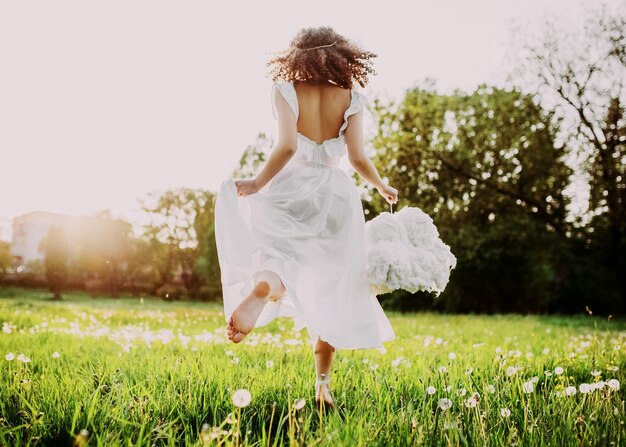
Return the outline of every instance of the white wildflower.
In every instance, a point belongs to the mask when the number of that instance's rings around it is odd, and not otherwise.
[[[510,409],[506,408],[501,408],[500,411],[501,416],[504,418],[508,418],[511,414],[511,413]]]
[[[293,407],[295,410],[299,410],[303,408],[304,407],[306,402],[305,399],[302,399],[295,401]]]
[[[606,383],[608,387],[612,390],[619,390],[620,388],[620,382],[616,379],[611,379],[606,382]]]
[[[11,361],[15,359],[15,354],[13,352],[10,352],[4,356],[7,361]]]
[[[403,359],[403,357],[401,356],[392,361],[392,367],[396,368],[397,367],[399,366]]]
[[[576,394],[576,388],[573,386],[568,386],[567,388],[566,386],[565,392],[567,396],[572,396]]]
[[[240,408],[245,407],[251,402],[251,395],[249,391],[245,389],[239,389],[234,392],[232,396],[232,400],[235,406]]]
[[[532,393],[534,390],[534,385],[532,381],[528,381],[523,384],[523,389],[525,393]]]
[[[431,386],[427,387],[426,391],[428,395],[434,395],[436,392],[436,388],[434,386]]]
[[[439,399],[438,405],[441,410],[446,411],[451,408],[452,404],[452,402],[450,399],[446,398],[443,398]]]
[[[560,375],[563,374],[564,371],[562,367],[558,366],[557,366],[554,371],[554,372],[556,375]]]
[[[579,385],[579,389],[580,393],[586,394],[590,392],[592,390],[590,385],[587,383],[582,383]]]

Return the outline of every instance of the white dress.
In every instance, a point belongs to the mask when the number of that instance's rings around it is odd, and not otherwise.
[[[358,91],[352,88],[350,105],[344,114],[344,120],[338,136],[318,144],[298,132],[296,152],[281,171],[257,193],[242,197],[237,195],[234,180],[231,176],[222,182],[215,204],[215,232],[221,275],[225,318],[227,322],[233,311],[251,291],[253,274],[265,269],[277,272],[286,288],[288,294],[276,302],[267,302],[254,327],[264,326],[277,317],[293,317],[296,331],[306,326],[313,348],[319,338],[338,349],[358,349],[382,347],[382,343],[395,338],[392,327],[376,297],[372,292],[366,274],[366,254],[365,221],[359,191],[350,175],[338,166],[341,158],[347,154],[344,134],[348,117],[362,109],[368,99]],[[272,85],[272,98],[276,87],[290,106],[297,120],[299,111],[296,91],[292,82],[279,82]],[[276,118],[275,106],[272,102],[274,118]]]

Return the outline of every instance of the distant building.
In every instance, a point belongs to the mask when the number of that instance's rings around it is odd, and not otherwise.
[[[77,247],[87,238],[101,238],[113,225],[117,225],[121,222],[104,217],[75,216],[41,211],[36,211],[13,218],[13,234],[11,248],[11,252],[17,264],[24,265],[31,260],[44,260],[44,253],[40,250],[41,242],[47,235],[51,227],[57,225],[63,228],[69,247]],[[131,225],[124,223],[129,229]]]

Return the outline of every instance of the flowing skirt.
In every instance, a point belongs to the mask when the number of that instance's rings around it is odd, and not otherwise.
[[[352,179],[342,169],[308,162],[289,163],[259,193],[238,197],[233,177],[223,180],[217,197],[215,212],[215,233],[221,272],[225,320],[228,321],[234,310],[251,291],[253,275],[260,270],[270,270],[279,275],[288,294],[277,301],[266,304],[254,327],[264,326],[277,317],[292,317],[296,331],[306,326],[313,348],[319,338],[338,349],[360,349],[381,347],[383,342],[393,340],[395,336],[390,323],[372,290],[366,275],[366,256],[365,223],[359,192]]]

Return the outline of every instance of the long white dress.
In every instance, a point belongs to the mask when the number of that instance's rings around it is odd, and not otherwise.
[[[267,302],[254,327],[264,326],[277,317],[293,317],[296,331],[306,326],[313,348],[319,338],[338,349],[361,349],[382,347],[382,342],[393,340],[395,335],[390,323],[376,297],[372,292],[366,274],[366,254],[365,221],[359,191],[350,175],[339,166],[340,159],[347,154],[344,134],[348,124],[348,117],[365,107],[367,99],[361,92],[352,88],[350,105],[344,114],[344,120],[338,136],[318,144],[298,132],[296,152],[281,171],[257,193],[242,197],[237,195],[234,180],[231,176],[222,182],[215,204],[215,232],[221,275],[225,320],[229,319],[234,310],[251,291],[253,274],[266,269],[278,273],[288,294],[276,302]],[[272,85],[272,97],[277,88],[293,110],[297,121],[299,111],[296,91],[292,82],[279,82]],[[275,106],[272,102],[273,115],[276,119]]]

